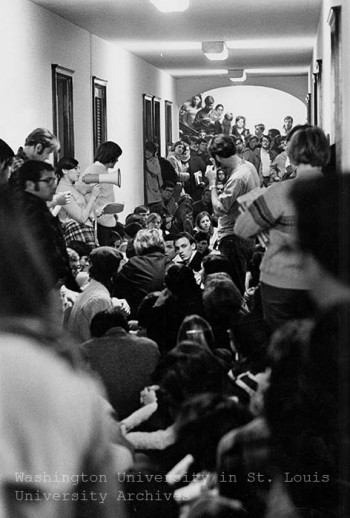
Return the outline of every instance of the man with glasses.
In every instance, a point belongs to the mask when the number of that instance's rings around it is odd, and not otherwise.
[[[52,199],[56,190],[57,180],[53,166],[46,162],[34,160],[29,160],[24,162],[18,171],[18,186],[22,194],[21,198],[23,210],[25,211],[32,230],[34,239],[36,240],[51,270],[53,277],[54,285],[59,286],[65,284],[67,288],[79,291],[73,276],[71,270],[63,236],[59,221],[51,213],[47,205]]]

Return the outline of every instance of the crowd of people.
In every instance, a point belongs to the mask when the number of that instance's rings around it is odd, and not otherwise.
[[[327,137],[320,128],[306,124],[292,127],[292,117],[285,117],[285,136],[270,137],[261,123],[252,136],[239,121],[226,132],[224,106],[217,105],[211,118],[214,99],[195,96],[183,109],[183,123],[194,129],[210,128],[205,136],[183,135],[173,146],[167,159],[160,157],[155,143],[145,143],[145,169],[146,201],[121,221],[114,187],[119,181],[115,166],[123,150],[113,141],[101,143],[92,163],[82,174],[75,157],[62,157],[55,167],[46,160],[60,148],[58,138],[42,127],[32,131],[16,154],[7,143],[0,139],[0,240],[2,255],[0,275],[1,363],[1,511],[4,516],[69,517],[172,517],[326,518],[346,515],[349,508],[349,390],[350,226],[350,175],[336,170]]]

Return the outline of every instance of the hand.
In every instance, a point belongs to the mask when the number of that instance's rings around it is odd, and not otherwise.
[[[58,205],[63,206],[71,202],[71,192],[69,191],[67,191],[65,192],[58,193],[54,195],[53,200],[57,206]]]
[[[209,182],[209,185],[215,185],[217,176],[217,171],[216,166],[213,165],[213,166],[208,165],[206,169],[205,176]]]
[[[157,402],[157,397],[156,392],[159,388],[159,386],[155,385],[151,386],[149,386],[144,388],[140,393],[140,403],[144,405],[151,404],[149,403]]]
[[[99,197],[100,193],[100,185],[96,184],[97,185],[94,185],[91,192],[91,196],[97,199]]]
[[[121,309],[121,311],[125,314],[126,318],[130,313],[130,307],[128,303],[125,299],[120,299],[113,297],[112,300],[113,306]]]

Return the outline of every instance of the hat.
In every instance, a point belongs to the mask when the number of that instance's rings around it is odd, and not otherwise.
[[[120,263],[122,259],[122,255],[119,251],[112,247],[107,246],[103,246],[93,250],[90,255],[91,268],[98,271],[102,272],[107,276],[118,270]]]

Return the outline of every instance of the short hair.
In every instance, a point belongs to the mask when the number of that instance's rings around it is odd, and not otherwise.
[[[258,124],[257,125],[256,123],[255,128],[261,129],[263,132],[265,129],[265,125],[261,123]]]
[[[170,232],[170,233],[163,235],[164,242],[173,241],[175,241],[176,235],[176,234]]]
[[[95,154],[94,161],[98,161],[103,164],[107,164],[107,163],[116,161],[122,153],[122,150],[119,145],[111,141],[107,141],[100,144],[97,149]]]
[[[228,112],[224,114],[224,119],[231,121],[233,120],[233,114],[230,112]]]
[[[267,139],[271,144],[271,137],[269,135],[265,134],[263,134],[261,138],[262,139],[266,138],[264,139]]]
[[[203,259],[202,264],[205,276],[207,276],[211,274],[220,272],[224,272],[230,275],[231,270],[230,263],[228,259],[225,255],[221,254],[210,254]]]
[[[289,120],[293,123],[293,117],[288,115],[284,117],[284,121]]]
[[[52,151],[58,151],[60,147],[59,139],[52,133],[48,130],[44,128],[36,128],[26,137],[25,142],[25,146],[35,146],[38,144],[42,145],[43,149],[48,148]]]
[[[59,178],[63,178],[63,170],[66,169],[68,170],[73,169],[78,166],[79,162],[75,159],[71,157],[62,157],[58,162],[56,166],[56,173]]]
[[[11,159],[14,155],[14,151],[12,149],[4,140],[0,139],[0,163],[2,162],[6,162]]]
[[[149,141],[145,143],[144,147],[145,151],[150,151],[154,156],[156,153],[158,148],[156,144],[153,142]]]
[[[104,284],[107,282],[109,282],[113,274],[117,273],[121,262],[123,258],[122,254],[114,248],[107,246],[103,246],[93,250],[90,255],[91,267],[90,265],[89,273],[91,278]]]
[[[90,325],[90,330],[92,337],[97,338],[104,336],[107,331],[112,328],[116,327],[120,327],[129,332],[129,325],[127,320],[121,308],[115,308],[117,307],[97,313],[92,319]]]
[[[236,154],[236,148],[233,137],[228,135],[223,134],[219,134],[212,139],[209,145],[209,152],[213,157],[218,156],[221,158],[227,158]]]
[[[194,244],[195,242],[194,238],[189,232],[185,232],[185,231],[177,234],[174,241],[176,242],[177,241],[182,238],[187,238],[189,240],[190,244]]]
[[[162,186],[161,189],[164,190],[168,188],[175,189],[175,184],[173,182],[169,181],[165,181]]]
[[[278,129],[274,128],[270,128],[268,131],[269,136],[272,138],[276,138],[276,137],[281,135],[280,131]]]
[[[144,215],[144,214],[149,212],[149,208],[148,207],[144,205],[140,205],[140,206],[135,207],[133,213],[134,214],[140,215]]]
[[[194,293],[200,289],[196,282],[193,271],[187,266],[183,264],[173,263],[167,268],[164,281],[166,286],[173,295],[178,296],[184,295],[186,293]]]
[[[162,222],[162,218],[160,214],[156,212],[151,212],[147,217],[147,224],[155,222],[160,220],[160,222]]]
[[[182,140],[178,141],[177,141],[172,145],[171,150],[174,151],[176,147],[182,145],[180,146],[184,147],[184,144]]]
[[[223,110],[224,108],[225,107],[221,104],[217,104],[215,108],[216,111],[220,106]]]
[[[238,115],[235,119],[235,121],[236,125],[239,120],[244,120],[244,123],[246,123],[246,118],[244,116],[240,115]]]
[[[199,231],[195,233],[194,236],[193,236],[196,243],[200,242],[205,240],[209,245],[210,238],[209,234],[207,232],[201,231]]]
[[[205,105],[214,104],[214,102],[215,102],[213,97],[212,96],[208,96],[206,97],[205,97],[204,101]]]
[[[248,137],[248,141],[251,142],[253,140],[257,140],[257,141],[259,140],[257,136],[255,135],[251,135]]]
[[[55,171],[54,167],[50,163],[42,161],[34,160],[26,160],[21,166],[18,171],[18,185],[20,190],[25,190],[27,181],[31,181],[37,183],[40,179],[43,171],[51,172]]]
[[[313,176],[304,178],[294,184],[290,194],[297,211],[297,224],[298,242],[301,250],[312,255],[328,273],[349,284],[350,280],[350,245],[349,240],[350,214],[349,208],[350,190],[350,173],[334,173],[330,176]]]
[[[202,211],[197,214],[195,222],[196,227],[200,228],[200,221],[203,217],[207,216],[212,224],[212,220],[210,214],[206,211]]]
[[[76,241],[70,241],[69,246],[69,247],[77,252],[80,258],[84,256],[89,256],[92,250],[91,246],[89,246],[86,242],[80,241],[74,240]]]
[[[288,154],[290,159],[295,165],[304,164],[309,164],[315,167],[320,167],[324,166],[329,162],[330,156],[330,148],[328,140],[322,129],[315,126],[306,125],[300,127],[294,132],[289,140]]]
[[[137,255],[143,255],[152,251],[158,251],[165,252],[164,241],[160,232],[158,229],[152,228],[154,229],[142,229],[138,231],[135,237],[134,242],[134,248]]]

